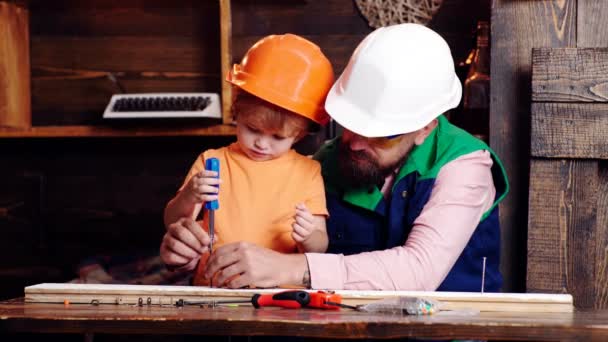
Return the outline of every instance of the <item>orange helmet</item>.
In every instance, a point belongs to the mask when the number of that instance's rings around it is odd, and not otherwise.
[[[330,119],[324,108],[325,98],[334,81],[334,75],[332,65],[317,45],[301,37],[291,34],[267,36],[256,43],[247,51],[240,64],[235,64],[227,76],[227,81],[244,90],[264,100],[308,118],[317,123],[323,125]]]

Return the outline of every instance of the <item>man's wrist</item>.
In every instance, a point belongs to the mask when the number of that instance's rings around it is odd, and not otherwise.
[[[309,274],[308,262],[305,254],[292,254],[288,255],[284,255],[291,258],[291,262],[286,265],[288,267],[287,272],[283,273],[290,279],[283,279],[283,284],[288,284],[293,285],[304,286],[308,288],[310,287],[310,276],[308,276],[308,280],[304,278],[304,274]]]
[[[305,268],[302,279],[302,285],[307,288],[311,288],[310,271],[308,267]]]

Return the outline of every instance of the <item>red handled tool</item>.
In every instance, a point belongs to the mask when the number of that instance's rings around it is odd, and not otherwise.
[[[250,303],[256,308],[267,307],[299,308],[306,307],[324,309],[340,309],[341,296],[336,294],[321,291],[312,293],[301,290],[290,290],[272,294],[254,294],[251,299],[233,300],[189,301],[180,300],[176,302],[176,306],[193,305],[197,305],[213,307],[220,305]]]

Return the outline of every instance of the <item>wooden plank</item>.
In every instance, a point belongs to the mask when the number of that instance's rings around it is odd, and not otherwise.
[[[176,128],[158,127],[123,127],[123,128],[112,126],[36,126],[26,129],[16,129],[0,128],[0,138],[51,138],[102,137],[152,137],[175,136],[235,136],[235,128],[231,125],[215,125],[206,127],[180,127]]]
[[[219,37],[218,1],[181,0],[174,2],[164,0],[130,1],[86,0],[86,2],[75,0],[63,0],[61,1],[30,1],[31,29],[31,36],[72,36],[85,37],[138,36],[142,37],[151,36],[172,36],[176,37],[193,36],[205,37],[199,41],[203,44],[208,38]]]
[[[31,123],[30,89],[29,36],[29,13],[27,7],[19,2],[9,1],[0,1],[0,127],[29,127]]]
[[[182,299],[189,301],[219,300],[230,299],[249,299],[255,293],[265,294],[285,291],[285,289],[251,289],[233,290],[217,288],[182,286],[124,285],[95,284],[41,284],[25,287],[25,302],[50,303],[62,303],[67,299],[72,303],[90,303],[95,300],[101,304],[137,304],[141,297],[141,302],[160,305],[174,305],[177,300]],[[386,291],[367,291],[339,290],[334,292],[341,295],[345,304],[354,305],[368,304],[378,300],[403,296],[425,298],[439,301],[443,310],[474,309],[485,312],[491,311],[520,312],[573,312],[572,297],[566,294],[483,293],[461,292]]]
[[[608,102],[608,48],[569,48],[557,49],[544,48],[532,50],[532,101],[541,102]]]
[[[597,220],[595,236],[596,257],[595,272],[596,276],[595,281],[595,291],[596,296],[594,306],[596,308],[608,308],[608,163],[604,161],[599,161],[599,168],[597,195],[598,199],[597,204]]]
[[[576,307],[589,308],[594,307],[596,284],[596,240],[598,189],[598,161],[564,160],[541,160],[533,159],[531,165],[529,229],[528,238],[528,265],[527,288],[528,292],[551,292],[572,293]]]
[[[567,230],[566,222],[560,216],[561,210],[565,210],[565,205],[561,190],[559,181],[564,169],[568,169],[569,165],[566,161],[549,161],[532,159],[530,169],[530,187],[528,225],[527,278],[527,291],[540,292],[563,293],[567,292],[565,261],[564,251],[566,250]],[[550,203],[554,207],[549,207]]]
[[[48,36],[32,36],[31,59],[32,68],[67,70],[81,70],[107,72],[195,72],[218,75],[220,65],[219,44],[219,37],[201,44],[203,37],[193,36],[188,37],[154,36],[139,37],[135,36],[105,37]]]
[[[608,2],[604,1],[590,0],[578,0],[577,35],[577,47],[604,47],[608,46]]]
[[[608,104],[532,103],[531,131],[531,155],[537,157],[564,158],[585,158],[608,159],[608,141],[606,137],[608,133]]]
[[[490,144],[500,157],[506,169],[511,187],[511,192],[500,205],[501,237],[501,270],[505,279],[504,291],[524,291],[525,272],[521,266],[525,264],[525,256],[528,192],[529,167],[528,162],[530,147],[530,130],[529,126],[530,108],[530,73],[531,53],[532,47],[574,47],[576,43],[576,0],[555,1],[528,1],[492,0],[491,57],[492,74],[491,81],[490,118]]]
[[[596,243],[598,188],[599,184],[598,175],[598,162],[594,160],[572,160],[566,172],[556,179],[566,180],[569,182],[562,186],[565,207],[560,218],[565,219],[568,229],[566,259],[564,260],[567,264],[567,288],[569,293],[574,296],[576,308],[593,308],[595,300]]]
[[[234,36],[258,35],[263,36],[270,34],[292,33],[300,35],[312,35],[335,34],[364,36],[371,31],[366,21],[360,14],[354,2],[346,2],[338,0],[314,1],[290,0],[284,0],[280,2],[262,1],[233,1],[232,7]],[[453,2],[455,0],[446,0]]]
[[[232,108],[233,95],[232,92],[232,85],[225,80],[225,79],[232,67],[232,13],[230,0],[220,0],[220,33],[221,73],[220,77],[221,83],[222,119],[223,123],[227,124],[233,121]]]

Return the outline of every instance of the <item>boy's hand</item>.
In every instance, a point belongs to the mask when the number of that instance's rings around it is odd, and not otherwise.
[[[315,229],[314,217],[303,203],[299,203],[301,204],[296,205],[296,210],[295,221],[292,226],[292,238],[298,243],[302,243],[307,240]]]
[[[184,194],[190,198],[193,203],[207,202],[217,200],[218,198],[218,186],[221,182],[216,171],[203,170],[193,176],[183,190]]]

